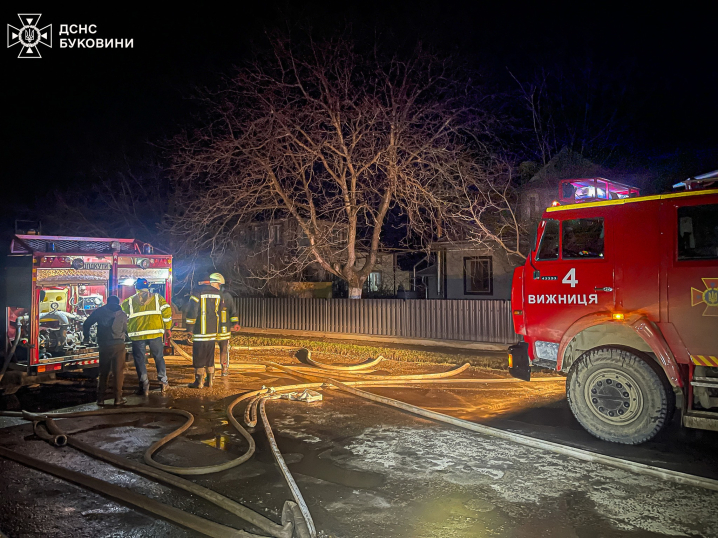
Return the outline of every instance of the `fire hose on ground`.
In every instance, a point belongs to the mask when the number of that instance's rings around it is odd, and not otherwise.
[[[185,468],[160,464],[153,459],[153,453],[190,428],[194,417],[186,411],[161,408],[138,408],[38,415],[27,413],[0,412],[4,416],[18,416],[33,421],[35,432],[42,438],[61,446],[65,443],[114,465],[151,477],[195,494],[237,515],[273,536],[282,538],[316,536],[316,530],[307,506],[276,444],[265,410],[266,401],[287,392],[310,389],[338,389],[353,395],[400,409],[414,414],[479,433],[591,462],[598,463],[674,482],[718,491],[718,481],[638,463],[623,460],[466,421],[361,390],[355,387],[386,386],[408,387],[419,384],[466,383],[503,383],[514,379],[447,379],[441,376],[455,375],[465,370],[469,364],[438,374],[423,374],[404,376],[372,376],[358,372],[352,375],[365,378],[360,381],[339,381],[332,378],[348,376],[343,371],[287,366],[267,362],[260,365],[262,369],[282,371],[291,375],[306,378],[322,378],[323,382],[316,382],[262,389],[237,396],[227,407],[227,418],[249,444],[247,452],[238,458],[218,465]],[[251,436],[234,417],[233,410],[241,402],[248,400],[244,415],[245,425],[252,427],[256,425],[258,413],[261,418],[275,458],[296,502],[287,501],[283,510],[281,526],[222,495],[174,475],[179,474],[204,474],[229,469],[247,461],[254,453],[255,445]],[[58,428],[53,419],[108,414],[129,413],[169,413],[186,417],[185,424],[150,446],[143,456],[147,465],[140,464],[90,446],[65,434]],[[143,501],[138,504],[133,502],[132,496],[122,496],[115,488],[128,491],[124,488],[93,479],[82,485],[146,510],[185,527],[192,528],[209,536],[256,536],[211,522],[154,501],[148,504],[146,497],[138,495]],[[0,455],[78,483],[80,477],[92,478],[63,469],[63,477],[55,472],[60,468],[2,448]],[[182,356],[192,357],[173,342],[175,348]],[[363,371],[374,364],[369,361],[359,365]],[[250,363],[248,370],[256,370],[257,363]],[[562,378],[544,378],[543,381],[558,381]],[[102,489],[102,483],[112,487]]]
[[[331,372],[322,372],[316,369],[292,366],[284,366],[272,363],[264,363],[268,369],[275,369],[306,378],[322,378],[335,387],[360,397],[395,407],[405,411],[476,432],[500,438],[521,444],[576,458],[583,461],[599,463],[625,470],[674,482],[718,491],[718,480],[706,478],[621,459],[555,443],[462,420],[416,406],[356,389],[357,386],[394,386],[430,383],[502,382],[504,379],[441,379],[440,376],[446,376],[448,372],[438,374],[424,374],[413,376],[380,376],[362,375],[361,377],[370,381],[348,382],[342,383],[328,378],[344,377],[343,373]],[[466,364],[449,372],[458,373],[469,366]],[[556,378],[538,378],[548,382]],[[313,385],[304,388],[320,388]]]
[[[33,429],[37,436],[57,446],[69,445],[90,455],[114,465],[180,488],[197,495],[231,512],[273,536],[281,538],[316,536],[316,531],[308,509],[279,451],[264,409],[265,400],[275,394],[301,389],[322,387],[323,382],[281,387],[267,397],[267,390],[263,389],[238,396],[227,406],[227,418],[248,443],[248,449],[242,456],[220,464],[197,467],[183,467],[161,464],[152,457],[158,450],[189,429],[195,419],[191,413],[179,409],[143,408],[105,409],[85,412],[36,414],[25,412],[0,412],[1,415],[22,418],[33,422]],[[255,409],[255,418],[251,426],[256,425],[256,404],[259,399],[259,411],[275,458],[289,486],[296,503],[285,503],[281,526],[230,499],[175,475],[202,475],[230,469],[247,461],[255,452],[255,443],[251,436],[234,417],[233,411],[236,405],[250,398],[255,404],[247,407]],[[58,426],[53,419],[141,413],[168,414],[183,417],[186,421],[179,427],[151,445],[144,454],[145,465],[141,464],[92,446],[67,435]],[[100,492],[103,483],[109,486],[103,491],[111,497],[138,507],[187,527],[204,532],[209,536],[222,535],[245,536],[230,528],[215,525],[206,525],[204,520],[195,516],[178,518],[176,509],[154,501],[147,504],[138,501],[141,495],[120,493],[128,490],[73,471],[68,471],[48,463],[2,448],[0,455]],[[287,371],[280,365],[268,363],[270,367]],[[466,368],[462,368],[448,373],[453,375]],[[288,374],[302,375],[289,370]]]
[[[183,467],[164,465],[154,460],[153,455],[162,447],[183,433],[192,425],[194,418],[190,413],[182,410],[161,408],[128,408],[69,413],[35,414],[24,412],[1,412],[2,415],[19,417],[33,422],[33,429],[39,437],[57,446],[69,445],[90,455],[114,465],[185,490],[209,501],[240,517],[273,536],[281,538],[316,536],[316,531],[308,509],[277,447],[264,409],[265,401],[281,393],[311,388],[322,388],[325,383],[307,383],[281,387],[276,390],[263,389],[238,396],[227,406],[227,418],[249,444],[248,449],[242,456],[221,464],[198,467]],[[175,475],[199,475],[217,472],[235,467],[245,462],[253,455],[255,448],[254,440],[235,418],[233,411],[237,404],[248,399],[252,400],[245,411],[254,417],[246,421],[249,426],[256,426],[258,404],[272,451],[296,501],[285,503],[281,526],[226,497]],[[53,420],[59,418],[75,418],[129,413],[171,414],[185,418],[184,424],[150,446],[144,454],[145,465],[91,446],[63,433]],[[3,449],[1,454],[22,463],[96,490],[102,484],[92,480],[81,481],[82,473],[58,473],[56,467],[27,456],[13,457],[14,452]],[[423,382],[436,382],[432,377],[438,374],[424,374],[411,376],[371,376],[367,381],[349,382],[358,385],[404,385]],[[204,525],[202,521],[173,518],[174,510],[164,510],[150,502],[152,513],[193,529],[205,529],[207,535],[213,536],[215,531],[226,536],[237,530]],[[299,377],[315,377],[317,372],[309,374],[273,363],[265,363],[260,369],[274,368]],[[107,488],[107,495],[143,509],[144,504],[134,502],[137,498],[133,496],[118,496],[116,488]],[[455,375],[466,369],[467,365],[437,375]],[[365,369],[380,361],[374,359],[358,366]],[[174,341],[175,350],[191,359]],[[249,370],[258,365],[248,364]],[[505,381],[495,379],[484,382]],[[342,374],[333,370],[332,375]]]

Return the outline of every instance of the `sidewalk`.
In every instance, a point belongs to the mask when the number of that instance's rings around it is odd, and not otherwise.
[[[335,333],[312,331],[305,331],[278,329],[243,328],[240,331],[233,333],[250,336],[301,337],[301,338],[335,340],[358,342],[369,344],[373,343],[386,345],[393,344],[440,348],[445,348],[476,351],[483,351],[506,352],[510,344],[448,340],[439,340],[415,338],[394,337],[374,335]]]

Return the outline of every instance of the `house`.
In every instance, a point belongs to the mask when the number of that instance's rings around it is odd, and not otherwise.
[[[435,241],[430,246],[431,256],[427,267],[418,272],[414,287],[424,298],[469,299],[510,299],[513,268],[524,263],[524,259],[518,256],[511,257],[501,248],[480,247],[470,241],[452,240]],[[526,233],[527,243],[520,249],[525,252],[531,249],[538,225],[545,209],[558,199],[559,182],[564,179],[605,176],[630,185],[640,184],[646,179],[635,174],[608,170],[565,147],[540,169],[520,188],[517,209],[519,220]]]
[[[348,291],[346,283],[312,260],[306,249],[309,245],[309,241],[295,220],[290,217],[249,223],[239,229],[231,248],[225,252],[223,265],[231,265],[231,270],[227,271],[232,282],[232,291],[241,296],[265,295],[279,297],[318,298],[347,297]],[[401,258],[403,252],[386,250],[379,253],[375,266],[364,284],[363,297],[395,297],[400,289],[409,289],[411,285],[411,272],[402,269]],[[335,248],[341,248],[345,241],[345,229],[327,222],[323,239],[335,244]],[[363,267],[367,254],[359,251],[356,267]]]
[[[480,248],[468,241],[445,241],[433,242],[430,246],[431,258],[433,263],[424,269],[417,271],[417,278],[421,280],[415,283],[415,287],[424,292],[420,298],[433,299],[472,299],[481,300],[510,298],[513,269],[523,260],[513,260],[501,249]]]
[[[552,202],[557,199],[559,181],[563,179],[587,177],[596,177],[610,175],[609,171],[587,159],[580,154],[564,147],[543,167],[520,188],[519,194],[518,213],[523,224],[528,228],[535,230],[536,226],[540,220],[545,208],[551,206]]]

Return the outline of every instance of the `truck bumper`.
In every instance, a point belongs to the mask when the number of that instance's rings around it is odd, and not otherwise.
[[[528,343],[524,342],[521,342],[509,347],[509,372],[511,376],[526,381],[530,381],[531,371],[531,366],[528,354]]]

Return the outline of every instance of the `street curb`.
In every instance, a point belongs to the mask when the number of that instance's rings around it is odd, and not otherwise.
[[[242,327],[239,332],[234,330],[234,334],[271,336],[282,337],[321,338],[331,340],[346,340],[380,344],[395,344],[458,349],[480,351],[507,351],[509,344],[505,344],[482,342],[474,342],[454,340],[439,340],[415,338],[390,337],[375,335],[347,334],[343,333],[273,329],[247,328]]]

